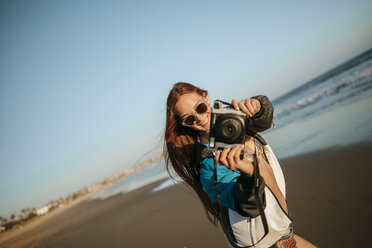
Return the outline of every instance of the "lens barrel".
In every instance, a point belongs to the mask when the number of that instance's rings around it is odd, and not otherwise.
[[[245,124],[244,120],[241,116],[232,114],[224,114],[226,115],[221,115],[217,118],[215,126],[216,135],[216,139],[223,143],[230,144],[241,143],[242,140],[244,140],[245,132]]]

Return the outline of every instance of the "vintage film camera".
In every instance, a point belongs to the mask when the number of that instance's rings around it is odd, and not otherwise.
[[[244,150],[244,146],[246,131],[248,125],[248,121],[245,113],[234,109],[231,104],[218,100],[214,101],[214,102],[211,114],[211,118],[209,140],[209,149],[213,151],[214,150],[238,146],[240,144]],[[221,106],[224,104],[226,107]]]

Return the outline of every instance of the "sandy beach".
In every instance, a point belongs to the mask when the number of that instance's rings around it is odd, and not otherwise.
[[[213,226],[206,218],[203,208],[194,194],[186,187],[180,184],[154,193],[149,192],[162,182],[157,182],[124,195],[120,194],[103,200],[85,200],[59,213],[46,216],[42,223],[31,228],[26,228],[17,235],[7,237],[10,233],[0,233],[0,247],[54,247],[58,248],[77,247],[182,247],[227,247],[221,228]],[[372,172],[372,143],[367,144],[357,144],[345,147],[337,147],[285,159],[280,161],[285,175],[287,186],[287,197],[288,205],[294,221],[294,229],[295,233],[309,240],[319,247],[368,247],[368,235],[372,218],[372,194],[370,184]]]

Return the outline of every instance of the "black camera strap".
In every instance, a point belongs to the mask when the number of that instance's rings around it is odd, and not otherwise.
[[[256,151],[254,158],[253,164],[254,170],[253,174],[254,180],[254,197],[257,202],[258,208],[263,225],[265,233],[262,238],[255,243],[249,246],[242,247],[237,245],[235,239],[232,235],[231,230],[227,230],[230,225],[228,222],[229,220],[223,216],[223,211],[221,203],[218,184],[217,175],[217,165],[215,162],[214,169],[214,183],[216,188],[216,192],[219,209],[217,211],[220,222],[226,237],[231,245],[235,248],[245,248],[252,247],[259,243],[269,232],[267,221],[263,205],[259,197],[259,187],[260,183],[259,172],[257,153]]]

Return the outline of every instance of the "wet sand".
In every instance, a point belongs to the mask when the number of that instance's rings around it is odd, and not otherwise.
[[[26,228],[17,235],[6,237],[11,233],[0,233],[0,247],[54,247],[58,248],[77,247],[182,247],[227,247],[221,228],[213,226],[207,219],[203,209],[196,196],[186,187],[179,184],[154,193],[149,192],[162,182],[157,182],[124,195],[118,195],[102,200],[85,200],[57,214],[45,216],[43,221],[31,228]],[[320,247],[368,247],[368,235],[372,221],[372,194],[370,184],[372,172],[372,144],[359,144],[341,148],[333,148],[286,159],[280,161],[286,178],[288,206],[293,218],[295,233],[309,240]]]

